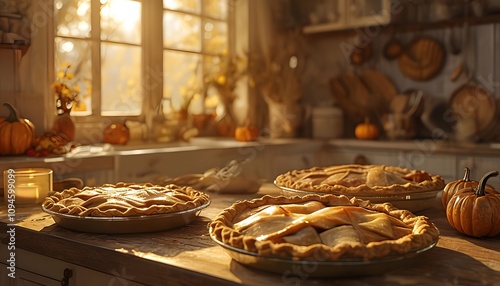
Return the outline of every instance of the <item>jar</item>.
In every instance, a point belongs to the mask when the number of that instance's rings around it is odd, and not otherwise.
[[[313,138],[322,139],[340,138],[343,134],[343,114],[340,108],[332,107],[315,107],[312,112],[312,134]]]
[[[52,192],[53,186],[53,170],[46,168],[24,168],[22,169],[9,169],[4,171],[4,202],[13,203],[16,205],[25,205],[42,203],[47,196]]]

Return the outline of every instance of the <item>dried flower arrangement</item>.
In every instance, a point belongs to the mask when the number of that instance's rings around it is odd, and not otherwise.
[[[300,102],[302,91],[300,79],[305,68],[305,42],[299,30],[289,30],[273,38],[273,44],[265,48],[258,53],[254,54],[249,66],[250,79],[249,83],[251,87],[260,93],[263,97],[268,106],[269,114],[269,128],[271,137],[292,137],[296,136],[296,132],[302,120],[302,109]]]
[[[52,86],[56,96],[56,107],[58,115],[65,113],[70,113],[74,104],[78,105],[80,103],[79,98],[77,98],[80,93],[80,89],[74,82],[74,73],[68,71],[72,66],[69,64],[65,64],[62,70],[58,71],[56,75],[56,80]]]
[[[260,91],[267,103],[280,103],[286,105],[296,103],[301,98],[300,81],[300,76],[304,69],[305,63],[305,43],[300,31],[291,30],[278,37],[274,38],[273,46],[266,49],[267,54],[258,55],[253,57],[249,66],[249,71],[251,75],[250,82],[250,86]]]
[[[234,101],[237,97],[235,90],[240,80],[247,75],[247,63],[246,58],[238,55],[231,54],[226,50],[215,57],[213,63],[210,67],[210,69],[205,78],[205,83],[207,87],[214,86],[218,93],[220,101],[224,107],[225,115],[227,123],[233,126],[228,126],[229,129],[234,129],[236,121],[236,119],[232,108]],[[233,130],[228,130],[227,132],[232,134]]]

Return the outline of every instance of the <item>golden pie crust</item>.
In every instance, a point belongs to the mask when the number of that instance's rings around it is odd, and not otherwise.
[[[105,184],[99,187],[84,187],[83,189],[71,188],[55,194],[46,198],[42,205],[45,209],[56,213],[65,214],[83,217],[125,217],[164,214],[189,210],[205,204],[209,203],[210,197],[206,194],[189,187],[181,187],[173,184],[164,186],[154,185],[149,183],[143,184],[125,183],[121,182],[116,184]]]
[[[400,255],[432,246],[438,241],[440,231],[424,216],[418,216],[406,210],[397,209],[389,203],[373,204],[368,201],[343,196],[310,194],[302,197],[264,196],[259,199],[238,202],[221,212],[209,225],[209,231],[212,238],[227,245],[266,257],[276,257],[294,260],[337,261],[347,259],[374,260],[395,255]]]
[[[314,167],[309,169],[299,170],[295,170],[279,175],[275,180],[276,186],[299,190],[326,193],[351,195],[360,194],[396,194],[406,192],[416,192],[435,191],[443,189],[445,185],[444,179],[440,176],[430,174],[424,171],[392,166],[380,165],[364,165],[350,164],[348,165],[340,165],[325,167]]]

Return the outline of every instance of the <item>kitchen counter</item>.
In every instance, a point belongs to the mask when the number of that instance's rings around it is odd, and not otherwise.
[[[193,138],[189,141],[179,141],[163,143],[152,143],[132,142],[126,145],[97,144],[93,145],[84,145],[76,147],[70,153],[59,155],[53,155],[45,157],[34,157],[25,155],[13,156],[0,156],[1,163],[6,164],[45,163],[49,163],[87,159],[94,158],[112,158],[118,156],[142,155],[175,152],[188,152],[197,150],[216,149],[260,148],[267,146],[290,146],[305,145],[318,146],[322,144],[322,141],[316,140],[296,138],[282,138],[268,139],[264,138],[258,141],[244,142],[236,141],[235,139],[223,137],[201,137],[197,138]]]
[[[2,164],[9,164],[13,165],[18,164],[43,163],[48,164],[96,158],[103,160],[107,158],[111,159],[117,156],[144,155],[171,152],[187,152],[197,150],[214,149],[263,148],[267,146],[310,146],[362,148],[377,150],[421,151],[427,154],[437,153],[460,154],[469,154],[500,155],[500,142],[479,143],[467,142],[457,142],[427,139],[403,140],[390,141],[386,140],[363,140],[344,138],[326,140],[322,139],[292,138],[280,138],[272,139],[264,138],[257,141],[249,142],[240,142],[230,138],[209,137],[207,138],[199,137],[201,138],[194,138],[189,142],[178,141],[180,142],[143,144],[135,143],[114,146],[107,144],[98,144],[91,146],[82,146],[73,153],[57,156],[41,157],[19,156],[0,156]]]
[[[500,142],[479,143],[467,142],[458,142],[427,139],[401,140],[392,141],[388,140],[368,140],[346,139],[334,139],[328,141],[326,145],[329,147],[336,147],[341,148],[345,147],[354,148],[361,148],[369,150],[388,150],[411,151],[415,151],[430,155],[434,153],[451,154],[500,155]]]
[[[343,139],[322,140],[301,138],[261,139],[254,142],[239,142],[230,138],[194,138],[189,142],[175,142],[159,144],[130,144],[123,146],[100,145],[90,146],[82,146],[73,152],[65,155],[38,158],[26,156],[0,156],[0,171],[10,168],[27,168],[40,167],[49,168],[54,171],[54,180],[59,181],[73,177],[81,178],[86,185],[98,185],[111,182],[123,181],[146,182],[159,177],[172,177],[195,173],[201,173],[215,167],[222,167],[232,160],[251,162],[243,168],[247,175],[272,181],[276,175],[294,169],[302,169],[320,165],[343,164],[354,163],[357,155],[362,155],[374,164],[389,164],[418,169],[428,169],[432,172],[443,175],[447,180],[459,178],[465,165],[474,171],[473,176],[481,176],[484,170],[496,165],[494,161],[500,159],[500,143],[463,143],[432,140],[428,139],[395,141]],[[427,159],[428,165],[418,165]],[[168,162],[182,162],[182,164],[172,164]],[[370,158],[370,154],[375,154],[375,158]],[[0,176],[0,189],[3,180]]]
[[[500,278],[500,237],[477,239],[460,234],[449,226],[438,195],[434,207],[417,213],[430,217],[431,221],[439,228],[441,234],[437,246],[413,259],[410,267],[399,268],[374,276],[364,276],[345,278],[309,278],[306,272],[300,272],[298,277],[276,274],[250,268],[233,261],[223,248],[215,244],[209,237],[207,225],[220,211],[238,200],[255,198],[267,194],[276,195],[280,193],[276,187],[266,184],[255,194],[211,194],[212,201],[210,206],[202,211],[199,217],[188,225],[167,231],[144,234],[111,235],[74,232],[57,226],[51,217],[41,211],[39,207],[16,208],[17,225],[15,235],[17,248],[63,261],[67,261],[80,266],[150,285],[284,285],[470,285],[498,285]],[[7,243],[7,210],[4,203],[0,209],[0,237],[3,244]]]

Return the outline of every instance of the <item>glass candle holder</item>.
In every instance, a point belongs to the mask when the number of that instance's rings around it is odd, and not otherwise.
[[[9,169],[4,171],[4,201],[13,200],[15,205],[25,205],[42,203],[45,198],[52,192],[53,182],[53,170],[46,168],[24,168],[22,169]]]

